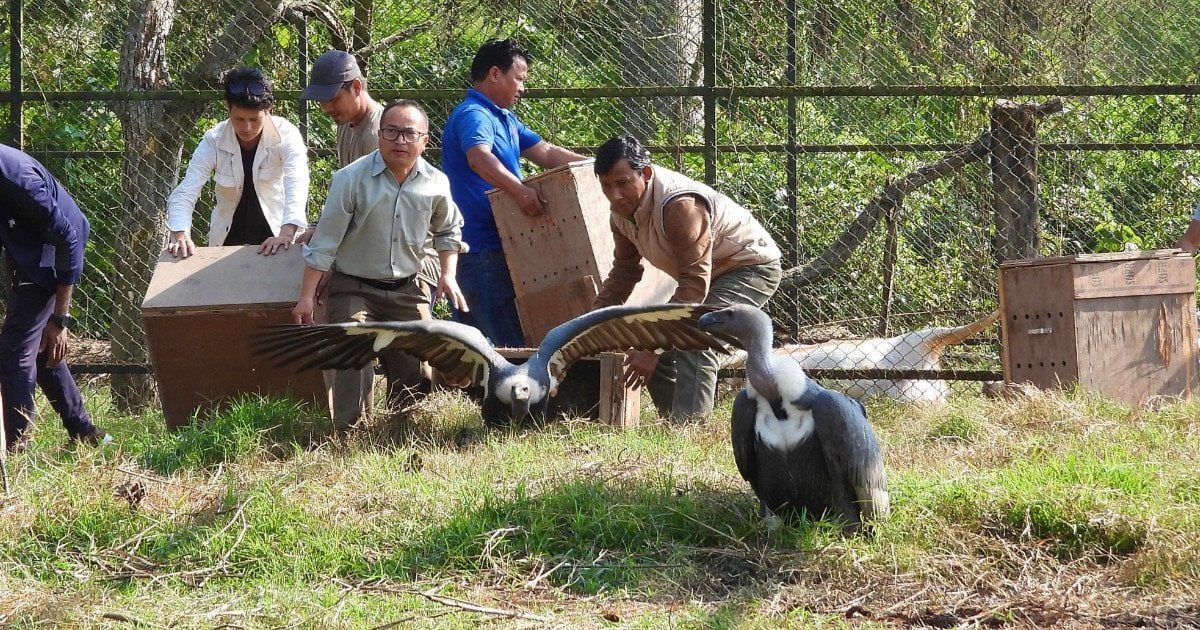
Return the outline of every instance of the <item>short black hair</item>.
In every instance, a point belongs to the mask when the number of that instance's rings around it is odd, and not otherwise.
[[[532,59],[527,49],[511,39],[497,40],[493,39],[484,43],[478,50],[472,62],[470,73],[472,82],[477,82],[486,78],[488,73],[492,67],[496,67],[506,74],[511,68],[515,59],[519,57],[525,60],[527,65],[532,64]]]
[[[269,110],[274,106],[274,100],[270,82],[262,71],[256,68],[246,66],[242,66],[228,72],[223,78],[223,87],[227,104],[253,110]]]
[[[408,107],[417,111],[425,119],[427,128],[429,124],[429,118],[424,108],[416,100],[400,98],[402,99],[396,99],[388,103],[381,112],[380,121],[384,118],[389,111],[395,108],[404,107]]]
[[[620,160],[625,160],[633,170],[640,171],[651,164],[649,152],[636,137],[628,133],[622,133],[612,137],[597,148],[594,164],[594,172],[598,175],[606,175]]]

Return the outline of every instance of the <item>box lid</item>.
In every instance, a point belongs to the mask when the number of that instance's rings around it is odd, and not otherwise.
[[[143,311],[168,310],[194,310],[230,306],[269,306],[294,305],[298,297],[304,266],[300,244],[270,256],[257,255],[258,245],[226,247],[198,247],[194,255],[187,258],[177,258],[164,252],[158,260],[142,306]]]
[[[522,180],[526,185],[530,185],[554,178],[558,174],[583,168],[586,168],[589,172],[593,169],[594,158],[588,158],[578,161],[572,162],[549,169],[528,177]],[[486,193],[489,197],[504,193],[496,188],[491,188]]]
[[[1179,249],[1159,249],[1141,251],[1087,254],[1080,254],[1069,256],[1032,258],[1004,261],[998,266],[1004,268],[1084,263],[1104,263],[1173,258],[1174,257],[1190,257],[1191,255]]]

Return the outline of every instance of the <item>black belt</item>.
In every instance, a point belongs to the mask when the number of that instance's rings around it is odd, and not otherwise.
[[[342,273],[346,276],[362,283],[384,291],[394,291],[402,288],[415,278],[415,274],[402,278],[390,280],[382,280],[365,278]]]

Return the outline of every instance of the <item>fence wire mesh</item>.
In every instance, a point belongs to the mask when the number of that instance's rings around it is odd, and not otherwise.
[[[312,58],[331,47],[356,51],[375,98],[416,97],[430,112],[435,162],[440,127],[466,87],[470,60],[478,45],[491,37],[515,37],[529,47],[535,61],[519,116],[550,141],[586,153],[614,133],[628,129],[651,146],[653,160],[710,183],[750,208],[777,238],[792,274],[769,306],[785,337],[797,343],[901,333],[977,322],[997,308],[996,263],[1016,250],[1045,255],[1173,246],[1197,196],[1195,127],[1200,21],[1200,1],[1069,0],[1051,4],[965,0],[856,0],[834,3],[793,0],[658,0],[614,3],[591,0],[529,0],[515,4],[473,1],[388,3],[303,0],[69,0],[40,4],[10,0],[5,32],[4,123],[9,139],[41,159],[65,184],[93,222],[93,233],[75,307],[96,350],[75,360],[117,370],[148,363],[138,308],[165,235],[165,201],[203,132],[225,116],[218,77],[239,63],[262,67],[275,83],[277,113],[301,125],[312,155],[309,218],[317,217],[333,169],[334,127],[315,104],[298,100]],[[995,101],[1044,104],[1059,98],[1064,108],[1037,116],[1032,172],[1013,173],[995,153]],[[893,209],[871,215],[872,203],[893,184],[978,141],[989,151],[906,190]],[[999,370],[995,327],[975,336],[981,340],[936,366]],[[1014,199],[1037,209],[1033,233],[997,233],[997,207]],[[211,196],[199,203],[193,235],[201,245]],[[930,367],[912,354],[881,368]],[[1013,234],[1030,242],[1005,243]]]

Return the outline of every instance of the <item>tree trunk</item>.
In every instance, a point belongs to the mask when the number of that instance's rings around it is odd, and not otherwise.
[[[638,16],[628,29],[621,29],[622,45],[625,57],[621,64],[624,85],[673,86],[694,86],[699,84],[700,76],[699,54],[701,38],[701,20],[702,0],[652,0],[638,6]],[[664,124],[673,139],[689,134],[700,124],[701,108],[698,99],[685,97],[624,98],[622,105],[625,129],[647,143],[656,137],[660,124]]]
[[[1036,257],[1040,248],[1039,204],[1037,193],[1037,123],[1038,107],[1033,104],[1020,105],[1007,100],[999,100],[993,105],[991,120],[991,165],[993,189],[995,231],[994,252],[997,262]]]
[[[166,101],[128,101],[115,106],[121,119],[124,145],[121,200],[124,218],[118,233],[116,257],[124,262],[124,272],[115,277],[112,349],[116,363],[144,365],[149,363],[140,314],[140,303],[150,279],[153,265],[161,248],[167,194],[178,170],[183,135],[166,136],[159,127],[166,121]],[[166,64],[166,39],[172,25],[175,9],[175,0],[140,0],[131,6],[130,17],[121,51],[119,85],[121,90],[152,90],[165,88],[170,81]],[[113,400],[121,412],[132,412],[151,401],[153,391],[149,377],[138,374],[113,374],[112,381]]]

